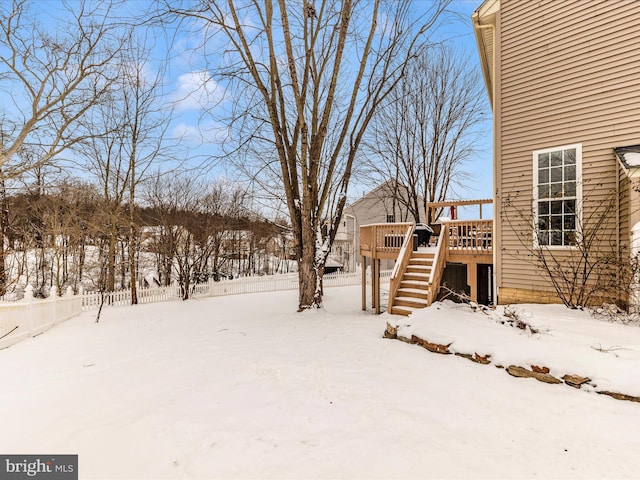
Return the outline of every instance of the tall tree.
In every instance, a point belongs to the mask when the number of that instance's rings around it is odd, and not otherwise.
[[[7,101],[0,105],[0,140],[0,165],[8,175],[6,164],[12,161],[25,145],[38,145],[43,149],[34,161],[44,163],[83,139],[82,131],[78,127],[92,108],[106,97],[115,79],[110,73],[109,65],[119,51],[120,44],[113,27],[108,24],[109,8],[103,5],[90,8],[85,1],[64,4],[64,14],[60,16],[70,22],[66,27],[57,26],[53,35],[40,23],[29,15],[29,4],[24,0],[13,0],[0,4],[0,87]],[[29,163],[14,164],[12,169],[32,168]]]
[[[380,104],[397,86],[418,46],[443,12],[450,0],[435,0],[416,7],[408,0],[366,2],[355,0],[325,0],[301,2],[276,1],[248,2],[221,1],[196,2],[184,8],[167,7],[170,12],[203,25],[205,39],[223,43],[224,56],[210,59],[218,62],[216,72],[227,82],[229,95],[235,95],[230,128],[237,152],[244,151],[243,163],[253,172],[273,172],[278,183],[269,185],[272,191],[282,192],[291,221],[297,257],[299,277],[299,310],[322,305],[321,281],[325,263],[335,236],[346,200],[354,163],[365,133]]]
[[[483,87],[478,69],[473,66],[452,47],[447,45],[437,45],[422,49],[417,60],[409,66],[407,75],[402,79],[399,86],[387,99],[374,120],[370,137],[367,142],[368,160],[365,168],[375,181],[394,180],[393,185],[401,185],[407,189],[396,197],[413,215],[416,221],[420,221],[421,203],[443,201],[469,178],[464,169],[464,164],[474,152],[482,131],[479,127],[483,120],[484,106]],[[433,212],[426,210],[426,223],[434,221]]]
[[[96,175],[101,188],[107,215],[107,263],[106,290],[114,290],[116,283],[117,243],[119,237],[128,236],[127,259],[121,257],[120,262],[127,263],[133,304],[137,303],[137,293],[136,289],[137,273],[136,267],[138,228],[135,216],[137,187],[144,179],[150,167],[168,156],[171,149],[165,145],[165,136],[172,110],[164,107],[162,100],[162,70],[152,72],[148,60],[149,52],[132,33],[116,59],[117,79],[109,96],[110,101],[100,106],[86,126],[89,133],[87,140],[83,142],[85,158],[91,171]]]
[[[150,219],[159,230],[156,235],[152,247],[164,258],[161,262],[166,270],[163,274],[165,279],[171,278],[173,266],[184,301],[190,297],[193,284],[204,274],[208,274],[207,266],[216,246],[216,233],[219,228],[217,220],[211,213],[211,200],[208,196],[207,188],[204,183],[193,176],[183,174],[171,178],[159,175],[147,185],[145,202],[151,207],[149,213]]]
[[[137,277],[138,227],[135,215],[137,186],[145,177],[150,167],[168,156],[170,150],[165,143],[165,134],[170,123],[171,109],[167,109],[161,101],[162,90],[162,72],[160,68],[154,75],[149,72],[148,61],[149,51],[137,38],[132,38],[127,48],[123,50],[121,83],[122,119],[120,140],[127,158],[128,176],[128,210],[129,238],[128,251],[131,297],[132,304],[137,304]]]
[[[120,49],[120,43],[116,31],[109,23],[110,3],[99,2],[92,5],[82,0],[61,4],[63,8],[58,10],[57,27],[54,34],[32,14],[32,5],[24,0],[9,0],[0,3],[0,90],[3,100],[0,106],[0,182],[46,163],[85,138],[84,130],[79,128],[93,107],[103,102],[112,86],[115,76],[110,74],[109,64]],[[4,282],[4,234],[6,227],[0,228],[0,282]],[[1,292],[5,285],[0,285]]]

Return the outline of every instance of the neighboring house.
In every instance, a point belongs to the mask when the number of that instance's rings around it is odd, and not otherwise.
[[[356,264],[361,263],[361,258],[358,252],[360,226],[379,223],[415,222],[414,217],[407,207],[407,188],[390,179],[351,204],[345,206],[340,224],[331,251],[330,258],[341,263],[345,271],[354,271]],[[421,221],[425,220],[424,201],[420,197],[419,204]],[[386,261],[382,268],[393,268],[393,261]]]
[[[629,253],[640,230],[640,204],[636,178],[640,164],[640,5],[637,1],[611,0],[564,0],[560,1],[487,0],[471,15],[482,67],[494,118],[494,263],[498,303],[559,301],[550,280],[536,269],[514,225],[515,212],[531,212],[530,241],[545,245],[557,255],[570,255],[588,222],[599,219],[604,206],[613,202],[615,207],[599,227],[608,240],[600,242],[598,249]]]

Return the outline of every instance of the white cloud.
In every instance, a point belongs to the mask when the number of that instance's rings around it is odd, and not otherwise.
[[[170,96],[177,110],[207,110],[215,107],[221,103],[225,98],[226,94],[224,88],[217,83],[206,70],[185,73],[179,76],[177,90]]]
[[[228,138],[229,134],[227,126],[221,123],[212,121],[203,121],[197,125],[193,125],[185,123],[178,123],[172,130],[172,136],[192,145],[199,146],[205,144],[210,144],[221,143]]]

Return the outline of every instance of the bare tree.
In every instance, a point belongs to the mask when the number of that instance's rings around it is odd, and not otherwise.
[[[161,102],[161,70],[157,70],[154,76],[148,72],[148,62],[149,52],[137,39],[133,38],[128,48],[123,49],[121,84],[122,118],[120,138],[127,159],[128,173],[128,209],[129,237],[128,254],[132,305],[137,303],[137,265],[136,260],[138,249],[138,227],[135,216],[136,208],[136,190],[139,183],[143,181],[149,168],[168,156],[171,150],[165,143],[166,131],[170,123],[171,109],[167,109]]]
[[[83,144],[83,156],[87,162],[88,170],[96,176],[95,180],[100,190],[102,203],[101,227],[103,240],[106,275],[104,289],[109,292],[115,290],[116,278],[117,242],[126,229],[125,220],[125,203],[130,181],[130,172],[127,153],[124,149],[128,141],[124,136],[123,130],[120,126],[123,119],[122,104],[115,100],[102,105],[94,114],[91,122],[86,128],[93,133]]]
[[[210,256],[208,260],[211,273],[218,275],[222,269],[227,267],[224,245],[228,232],[232,230],[238,230],[241,226],[241,217],[245,214],[246,192],[239,186],[226,181],[219,180],[208,185],[204,195],[199,202],[202,212],[207,218],[206,223],[208,228],[206,230],[210,247]]]
[[[192,284],[205,267],[213,249],[211,216],[204,213],[202,207],[202,200],[205,196],[205,188],[203,183],[190,176],[182,176],[170,178],[158,175],[147,189],[146,201],[152,208],[152,218],[159,231],[155,239],[155,247],[161,249],[164,256],[168,258],[168,264],[175,268],[183,299],[186,300],[190,297]]]
[[[425,39],[425,33],[436,23],[449,1],[439,0],[420,4],[420,14],[409,0],[386,2],[376,0],[372,2],[331,0],[302,2],[273,1],[240,3],[229,0],[200,3],[179,9],[168,6],[169,12],[201,23],[207,41],[213,35],[224,44],[225,57],[214,60],[225,63],[217,71],[235,94],[230,128],[234,146],[245,153],[244,164],[258,181],[268,181],[264,174],[271,173],[278,182],[269,186],[272,192],[282,192],[291,221],[297,256],[299,276],[299,310],[320,306],[322,302],[321,279],[346,200],[354,163],[365,133],[378,107],[394,89],[402,77],[418,43]]]
[[[0,89],[3,99],[0,109],[0,182],[48,162],[85,138],[84,130],[79,128],[94,106],[102,102],[110,90],[115,77],[110,75],[108,66],[121,47],[113,26],[108,24],[110,4],[91,6],[83,0],[63,5],[55,33],[51,34],[31,13],[29,3],[24,0],[9,0],[0,4]],[[4,237],[0,241],[0,282],[4,283]],[[0,228],[0,237],[4,234],[6,228]]]
[[[44,147],[34,162],[45,163],[84,138],[78,127],[92,107],[101,102],[108,93],[114,80],[109,74],[109,65],[121,46],[108,23],[109,8],[99,7],[89,8],[85,1],[64,4],[71,23],[65,27],[59,26],[53,36],[29,14],[26,0],[13,0],[3,3],[0,9],[0,90],[4,91],[7,102],[0,106],[0,127],[2,143],[0,150],[0,166],[9,174],[9,163],[13,172],[31,168],[33,164],[11,163],[24,146],[35,145]]]
[[[52,181],[48,179],[45,189],[41,183],[30,185],[18,192],[14,190],[12,195],[7,197],[7,256],[14,261],[8,264],[7,286],[16,285],[18,279],[22,274],[41,293],[54,284],[61,293],[64,286],[71,286],[76,290],[83,277],[86,246],[92,243],[94,236],[92,223],[96,217],[97,196],[94,187],[76,180],[62,180]]]
[[[170,153],[171,149],[165,145],[165,136],[172,110],[164,108],[161,99],[161,69],[152,73],[148,61],[148,51],[132,34],[114,62],[118,73],[114,88],[109,95],[109,102],[99,105],[86,128],[89,133],[83,144],[84,158],[95,174],[102,191],[107,217],[106,231],[108,240],[107,267],[107,290],[114,290],[116,283],[116,265],[119,257],[124,286],[127,267],[129,274],[129,283],[132,294],[132,305],[137,303],[137,278],[138,226],[136,220],[136,187],[145,179],[147,171]],[[118,255],[117,248],[118,242],[125,236],[128,240],[126,254]]]
[[[479,72],[449,45],[437,45],[422,49],[417,60],[410,65],[398,88],[390,95],[374,120],[370,138],[367,142],[368,160],[365,170],[377,182],[393,179],[393,185],[404,187],[398,192],[397,199],[412,214],[417,222],[421,221],[422,202],[444,201],[458,186],[463,186],[468,177],[463,168],[465,162],[473,154],[480,134],[479,125],[483,119],[484,98]],[[427,211],[426,224],[434,221],[433,212]]]

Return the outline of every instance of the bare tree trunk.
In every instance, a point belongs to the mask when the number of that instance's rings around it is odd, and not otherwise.
[[[322,306],[321,276],[342,215],[354,162],[364,134],[379,106],[395,88],[414,55],[416,44],[433,25],[446,7],[448,0],[437,0],[421,5],[419,14],[407,0],[388,2],[376,0],[365,5],[351,0],[319,2],[264,1],[245,4],[233,2],[197,2],[182,8],[169,7],[171,13],[185,17],[195,17],[204,24],[203,33],[215,32],[226,36],[228,42],[226,51],[234,67],[217,70],[237,88],[233,118],[226,122],[234,132],[229,136],[238,140],[232,147],[235,158],[239,149],[258,161],[252,164],[241,164],[240,168],[259,183],[263,180],[271,192],[282,192],[291,223],[298,264],[300,285],[298,307],[302,310]],[[275,152],[276,158],[265,158],[265,152]],[[265,47],[260,53],[254,47],[258,43]]]
[[[319,279],[317,273],[315,262],[316,249],[315,246],[315,237],[311,228],[303,228],[302,233],[303,237],[302,242],[302,254],[298,263],[299,293],[299,310],[303,310],[315,305],[319,305],[321,302],[322,294],[319,290]]]
[[[129,216],[130,223],[129,244],[129,248],[128,252],[129,258],[130,283],[131,297],[131,303],[133,305],[138,303],[137,290],[137,264],[136,260],[137,256],[137,245],[138,241],[136,224],[133,210],[135,209],[131,205]]]
[[[110,292],[115,291],[115,286],[116,254],[117,256],[116,247],[116,234],[115,227],[111,226],[108,239],[108,248],[106,262],[107,260],[107,267],[106,290]]]
[[[9,226],[7,194],[6,192],[5,180],[0,167],[0,176],[2,176],[0,182],[1,206],[2,210],[0,214],[0,297],[6,293],[8,282],[6,271],[6,246],[5,248],[7,230]]]

